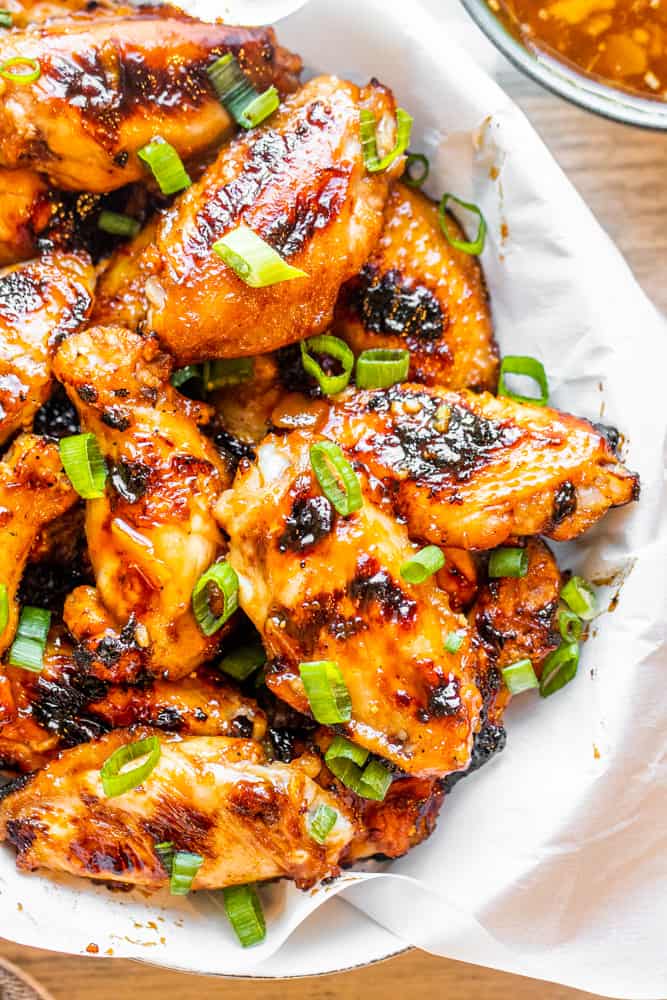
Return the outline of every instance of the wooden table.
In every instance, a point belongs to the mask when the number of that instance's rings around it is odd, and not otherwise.
[[[293,982],[255,983],[206,979],[162,971],[140,964],[106,959],[70,958],[0,942],[0,955],[22,965],[60,1000],[198,1000],[202,997],[247,1000],[385,1000],[389,996],[455,1000],[568,1000],[589,995],[559,987],[433,957],[414,951],[375,967],[347,974]],[[667,252],[667,137],[613,124],[573,108],[508,69],[501,81],[524,109],[578,190],[627,258],[641,284],[659,307],[667,311],[667,282],[663,273]]]

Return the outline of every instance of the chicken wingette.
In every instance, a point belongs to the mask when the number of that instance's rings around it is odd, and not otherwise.
[[[0,165],[12,168],[28,166],[47,175],[58,188],[105,193],[146,176],[146,169],[136,154],[157,135],[173,145],[184,160],[205,154],[231,133],[233,122],[217,98],[205,70],[219,56],[228,52],[238,55],[242,68],[260,91],[274,83],[284,95],[295,89],[301,61],[277,45],[271,28],[244,28],[200,22],[173,8],[139,7],[131,13],[104,10],[93,19],[56,20],[19,31],[5,32],[0,39],[0,63],[19,58],[39,64],[39,77],[30,83],[3,79],[0,106]]]
[[[388,171],[368,174],[364,165],[358,116],[362,107],[375,113],[380,149],[393,147],[395,138],[395,106],[391,93],[375,81],[363,89],[334,77],[320,77],[310,81],[261,126],[233,139],[199,181],[186,191],[160,221],[153,245],[146,250],[153,276],[147,280],[147,328],[155,331],[180,364],[217,357],[235,357],[266,352],[324,329],[330,324],[339,289],[367,260],[380,233],[390,179],[404,167],[400,156]],[[249,287],[213,250],[213,244],[243,223],[306,276],[265,287]],[[103,317],[112,315],[116,300],[101,287],[99,308]],[[123,303],[124,283],[114,280],[113,266],[107,280]],[[140,257],[133,266],[147,271]],[[131,270],[124,282],[133,281]]]
[[[90,312],[94,282],[94,272],[89,259],[81,255],[55,253],[0,271],[0,445],[21,428],[29,429],[34,415],[48,397],[52,383],[51,372],[52,355],[59,342],[82,325]]]
[[[79,654],[88,671],[107,681],[134,680],[146,671],[173,679],[184,676],[215,654],[224,630],[205,636],[197,624],[192,608],[192,593],[199,578],[223,553],[224,543],[211,509],[228,483],[227,469],[212,443],[197,426],[208,418],[207,407],[182,396],[170,385],[171,363],[154,336],[144,338],[119,328],[92,328],[71,337],[59,347],[53,368],[79,413],[82,429],[93,433],[111,471],[103,496],[86,503],[86,535],[97,588],[79,587],[68,597],[64,612],[65,623],[80,645]]]
[[[232,489],[223,496],[216,510],[221,524],[230,537],[228,560],[239,575],[239,603],[260,633],[270,661],[265,677],[267,688],[305,715],[311,711],[299,670],[301,662],[334,661],[342,673],[352,701],[351,719],[339,728],[355,742],[413,774],[425,776],[444,774],[467,767],[482,700],[474,681],[476,661],[465,619],[450,610],[446,596],[431,579],[416,586],[401,578],[401,567],[416,553],[404,526],[373,504],[367,482],[363,479],[364,506],[347,518],[338,515],[318,486],[309,461],[309,437],[296,431],[285,438],[270,436],[259,446],[256,462],[240,469]],[[448,632],[457,635],[457,651],[446,652],[443,643]]]
[[[0,266],[6,266],[26,259],[34,255],[36,248],[36,237],[49,223],[53,210],[53,204],[46,181],[31,169],[8,170],[0,168]]]
[[[423,194],[397,182],[392,187],[385,211],[384,227],[377,247],[358,275],[343,287],[337,306],[333,332],[347,340],[356,355],[365,349],[405,348],[410,350],[409,380],[439,386],[495,391],[498,371],[498,353],[494,339],[488,298],[478,259],[451,247],[439,225],[438,205]],[[464,238],[455,220],[448,216],[447,228],[454,237]]]
[[[321,768],[319,757],[310,753],[290,764],[268,763],[258,742],[214,736],[182,739],[154,731],[162,748],[158,764],[140,786],[114,798],[105,798],[99,771],[107,758],[121,746],[150,734],[150,729],[134,731],[115,730],[97,741],[68,750],[14,791],[10,788],[0,806],[0,840],[7,840],[17,848],[17,866],[24,871],[44,869],[154,889],[167,885],[170,878],[155,845],[171,841],[175,850],[194,852],[204,860],[193,882],[193,889],[211,889],[286,876],[305,888],[323,878],[338,875],[340,855],[356,831],[344,805],[314,781]],[[309,819],[321,804],[336,810],[336,822],[323,845],[309,834]]]
[[[0,554],[0,583],[5,589],[8,608],[8,620],[0,635],[0,657],[14,639],[19,614],[17,594],[23,571],[31,549],[41,530],[75,504],[78,497],[62,469],[58,448],[55,443],[35,435],[23,434],[16,439],[0,463],[0,527],[2,531]]]

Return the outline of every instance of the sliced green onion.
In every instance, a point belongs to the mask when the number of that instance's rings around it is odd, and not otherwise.
[[[490,578],[512,577],[517,578],[524,577],[528,571],[528,553],[525,548],[513,547],[500,547],[491,553],[488,565],[488,574]]]
[[[210,567],[198,580],[193,591],[192,598],[193,611],[200,629],[205,636],[210,636],[219,630],[238,608],[238,595],[239,583],[237,574],[228,562],[219,562]],[[221,613],[217,616],[211,606],[211,600],[217,600],[220,595],[223,600],[223,607]]]
[[[133,237],[140,231],[140,223],[135,219],[127,215],[106,210],[103,210],[98,217],[98,228],[103,231],[113,235]]]
[[[430,168],[429,159],[424,154],[414,154],[410,153],[407,157],[405,171],[402,179],[405,184],[412,188],[421,188],[429,176]],[[420,165],[416,170],[414,169],[416,164]]]
[[[254,371],[254,360],[251,356],[232,359],[222,359],[206,362],[202,366],[202,379],[205,392],[210,392],[223,387],[239,384],[253,377]]]
[[[51,616],[51,612],[41,608],[27,606],[22,609],[17,630],[17,634],[25,638],[32,639],[44,644],[46,643],[50,626]]]
[[[470,255],[478,256],[483,252],[487,229],[486,222],[479,207],[472,203],[466,203],[454,195],[448,192],[443,195],[439,207],[439,220],[442,231],[449,244],[455,249]],[[479,221],[477,234],[474,241],[470,242],[459,239],[450,232],[447,222],[447,204],[450,200],[476,215]]]
[[[395,162],[395,160],[407,150],[410,140],[411,130],[413,120],[411,115],[401,108],[397,108],[396,115],[396,127],[397,133],[394,148],[382,158],[379,157],[377,147],[376,122],[374,113],[368,109],[360,109],[360,129],[362,152],[366,170],[371,173],[384,171]]]
[[[355,377],[357,386],[362,389],[371,388],[387,388],[395,384],[406,380],[410,364],[410,350],[398,349],[369,349],[362,352],[357,359]]]
[[[173,372],[170,381],[175,388],[178,388],[194,378],[202,378],[202,371],[200,365],[189,365]]]
[[[595,594],[590,584],[580,576],[573,576],[561,590],[560,598],[567,604],[569,608],[585,621],[593,620],[597,612],[597,602]]]
[[[247,947],[255,945],[263,941],[266,935],[266,926],[261,904],[254,886],[246,885],[228,887],[223,890],[224,905],[227,916],[242,946]]]
[[[338,773],[330,766],[338,762],[349,762],[358,767],[362,767],[366,762],[369,755],[369,751],[355,744],[341,736],[336,736],[330,745],[325,755],[325,761],[334,774]]]
[[[312,468],[322,491],[341,516],[348,516],[362,507],[363,503],[360,482],[352,466],[344,456],[339,446],[332,441],[321,441],[311,446],[309,454]]]
[[[294,279],[309,277],[304,271],[289,264],[265,241],[246,225],[241,224],[215,243],[212,248],[243,282],[254,288],[262,288]]]
[[[0,27],[7,28],[11,28],[13,23],[13,17],[11,12],[4,10],[0,11]]]
[[[9,620],[9,604],[8,589],[6,584],[0,582],[0,635],[1,637],[7,627]]]
[[[414,556],[403,564],[400,569],[401,577],[408,582],[414,584],[420,584],[442,568],[446,561],[441,549],[432,545],[422,549]]]
[[[312,839],[321,844],[325,843],[329,835],[336,824],[338,817],[338,812],[331,807],[325,804],[320,804],[314,813],[309,819],[308,830]]]
[[[155,845],[154,849],[167,873],[171,875],[172,866],[174,855],[174,842],[162,842]]]
[[[379,801],[383,801],[392,782],[392,775],[382,763],[377,760],[373,760],[366,767],[362,773],[359,783],[355,790],[361,797],[372,800]]]
[[[570,610],[561,610],[558,615],[559,630],[562,638],[566,643],[577,642],[581,637],[583,630],[583,623],[580,617],[574,612]]]
[[[238,681],[244,681],[266,662],[266,654],[260,643],[240,648],[226,655],[218,664],[218,668],[225,673]]]
[[[540,685],[540,693],[543,697],[547,697],[563,687],[575,677],[578,668],[580,652],[579,645],[575,643],[564,643],[556,650],[548,655],[542,666]]]
[[[195,853],[180,851],[173,854],[171,865],[170,890],[170,895],[187,895],[191,889],[194,880],[203,862],[203,857]]]
[[[41,75],[41,66],[39,60],[17,56],[9,59],[0,64],[0,77],[10,82],[20,84],[29,84],[38,80]],[[18,68],[18,72],[14,72],[14,68]]]
[[[372,761],[364,768],[369,755],[368,751],[337,735],[326,752],[325,761],[332,773],[346,786],[362,797],[379,801],[383,800],[392,780],[391,775],[379,761]]]
[[[11,665],[39,673],[43,667],[43,656],[51,621],[51,612],[40,608],[27,606],[22,609],[18,623],[16,635],[9,652],[9,661]]]
[[[354,364],[354,354],[346,343],[338,338],[331,335],[318,335],[300,343],[302,363],[305,371],[316,379],[322,392],[327,395],[333,395],[340,392],[347,387]],[[310,355],[310,351],[321,354],[326,354],[341,362],[343,369],[342,373],[337,375],[329,375],[324,372],[316,359]]]
[[[174,194],[191,186],[191,180],[176,149],[169,143],[160,137],[157,137],[137,152],[139,157],[149,167],[163,194],[168,195]]]
[[[218,98],[233,119],[244,128],[249,129],[259,124],[272,114],[279,107],[279,95],[274,85],[260,95],[241,68],[234,54],[228,53],[218,59],[206,70]]]
[[[161,752],[161,746],[157,736],[151,736],[146,738],[120,747],[104,762],[100,774],[104,792],[107,797],[116,797],[139,786],[152,772],[160,760]],[[122,770],[129,764],[143,757],[147,758],[131,770]]]
[[[531,661],[526,658],[515,662],[502,669],[502,675],[505,683],[509,691],[514,695],[520,694],[522,692],[539,686],[539,682],[535,674]]]
[[[463,631],[453,631],[455,632],[450,632],[445,635],[444,644],[444,650],[449,653],[455,653],[459,651],[463,643],[464,635]]]
[[[299,670],[313,717],[321,724],[332,725],[350,721],[352,714],[352,702],[343,676],[337,664],[332,661],[312,661],[299,664]]]
[[[530,356],[508,356],[502,358],[498,386],[498,396],[506,397],[519,402],[530,403],[541,406],[547,405],[549,398],[549,391],[548,382],[545,370],[541,362]],[[539,387],[541,393],[537,396],[527,396],[514,392],[508,388],[506,381],[506,375],[520,375],[530,377]]]
[[[39,643],[34,640],[24,638],[17,636],[13,642],[9,654],[9,662],[11,665],[35,672],[41,672],[43,665],[43,659],[44,647]]]
[[[77,493],[85,500],[97,499],[104,496],[104,489],[108,472],[106,464],[94,434],[89,432],[62,438],[59,443],[59,449],[61,461],[66,474]]]

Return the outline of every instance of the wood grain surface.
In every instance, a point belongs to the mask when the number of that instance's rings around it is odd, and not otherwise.
[[[355,972],[300,981],[258,983],[217,980],[161,971],[146,965],[106,959],[70,958],[0,942],[0,954],[25,968],[60,1000],[198,1000],[203,997],[244,1000],[385,1000],[389,997],[417,997],[421,1000],[569,1000],[590,995],[561,987],[440,959],[414,951],[382,964]],[[622,250],[641,284],[659,307],[667,311],[667,285],[662,264],[667,252],[667,137],[614,124],[581,111],[544,92],[509,69],[500,79],[531,119],[538,131],[596,216]]]

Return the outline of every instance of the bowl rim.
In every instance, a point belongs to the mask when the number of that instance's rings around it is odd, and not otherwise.
[[[614,89],[581,75],[564,64],[544,60],[519,42],[507,29],[489,7],[486,0],[460,0],[462,5],[480,30],[510,61],[514,66],[543,87],[586,111],[597,114],[610,120],[650,130],[667,131],[667,102],[662,104],[635,96],[623,91]]]

